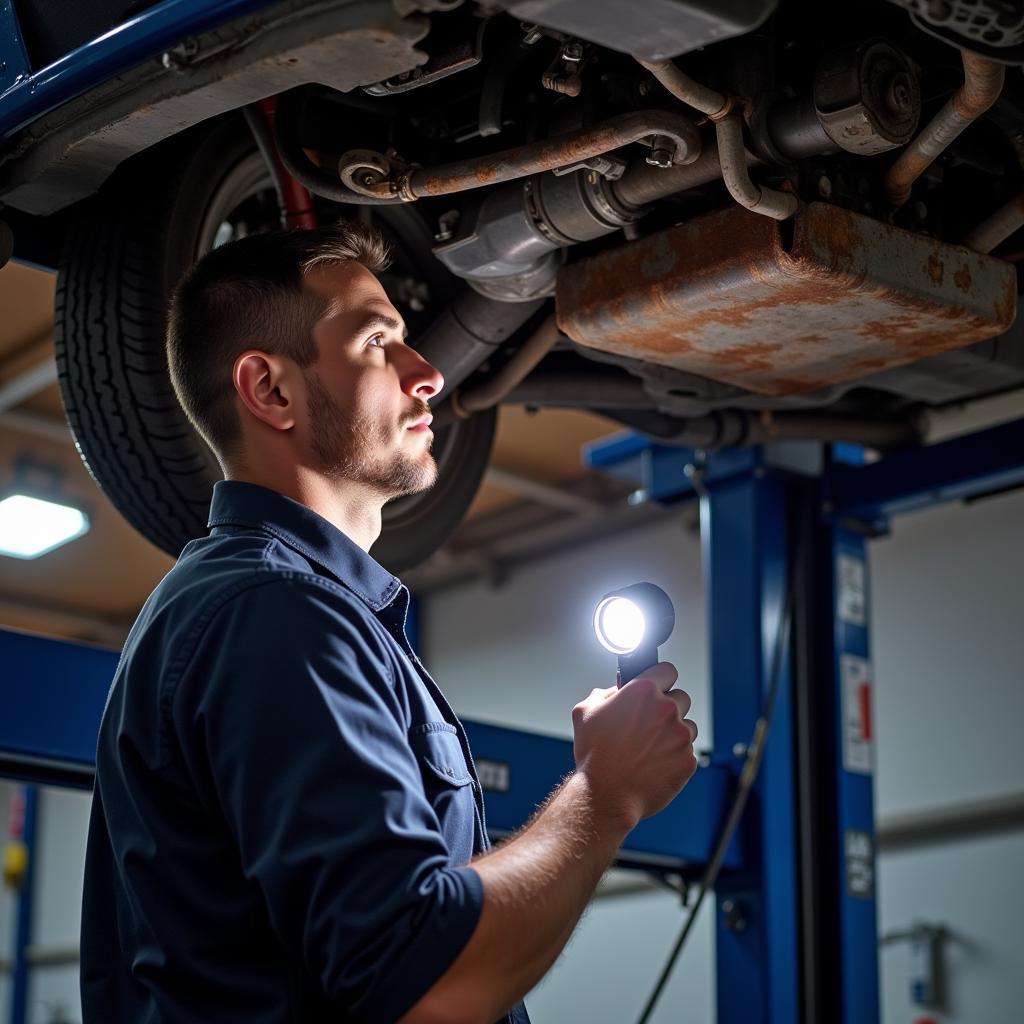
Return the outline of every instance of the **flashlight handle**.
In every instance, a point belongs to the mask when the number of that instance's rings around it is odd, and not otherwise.
[[[653,645],[642,645],[628,655],[619,655],[618,660],[617,685],[620,689],[647,669],[652,667],[658,663],[658,648]]]

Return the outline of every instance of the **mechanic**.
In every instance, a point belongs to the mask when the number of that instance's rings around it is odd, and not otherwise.
[[[554,962],[628,831],[675,797],[696,770],[689,696],[673,687],[678,673],[664,662],[622,689],[597,689],[573,709],[576,768],[518,836],[489,851],[481,792],[464,730],[405,638],[408,590],[370,556],[386,500],[430,487],[436,476],[428,402],[442,387],[442,376],[406,343],[404,325],[376,275],[387,265],[383,239],[365,224],[342,223],[332,227],[251,236],[211,251],[186,273],[171,298],[167,344],[174,390],[191,421],[220,461],[225,478],[215,486],[207,536],[191,541],[146,603],[128,637],[102,719],[86,863],[81,942],[81,989],[84,1024],[424,1022],[526,1022],[521,1000]]]

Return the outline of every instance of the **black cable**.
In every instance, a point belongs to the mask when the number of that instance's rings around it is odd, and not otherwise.
[[[689,912],[683,927],[636,1024],[647,1024],[693,926],[705,896],[713,888],[736,828],[742,816],[750,792],[757,777],[780,686],[783,655],[787,645],[793,614],[795,587],[792,581],[802,561],[802,550],[805,542],[802,536],[787,583],[786,596],[772,655],[769,689],[750,744],[748,748],[737,791],[710,861],[701,880],[697,896]]]

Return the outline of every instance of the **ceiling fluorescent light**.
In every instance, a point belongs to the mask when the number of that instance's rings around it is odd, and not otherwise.
[[[0,500],[0,554],[25,559],[36,558],[86,533],[90,526],[89,516],[82,510],[70,505],[21,493],[13,493]]]

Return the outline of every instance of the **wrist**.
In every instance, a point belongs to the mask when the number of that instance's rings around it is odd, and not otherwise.
[[[567,787],[571,786],[585,805],[594,824],[595,831],[603,837],[614,838],[617,846],[639,822],[642,816],[640,809],[622,795],[608,792],[607,787],[601,787],[584,765],[579,767],[566,783]]]

